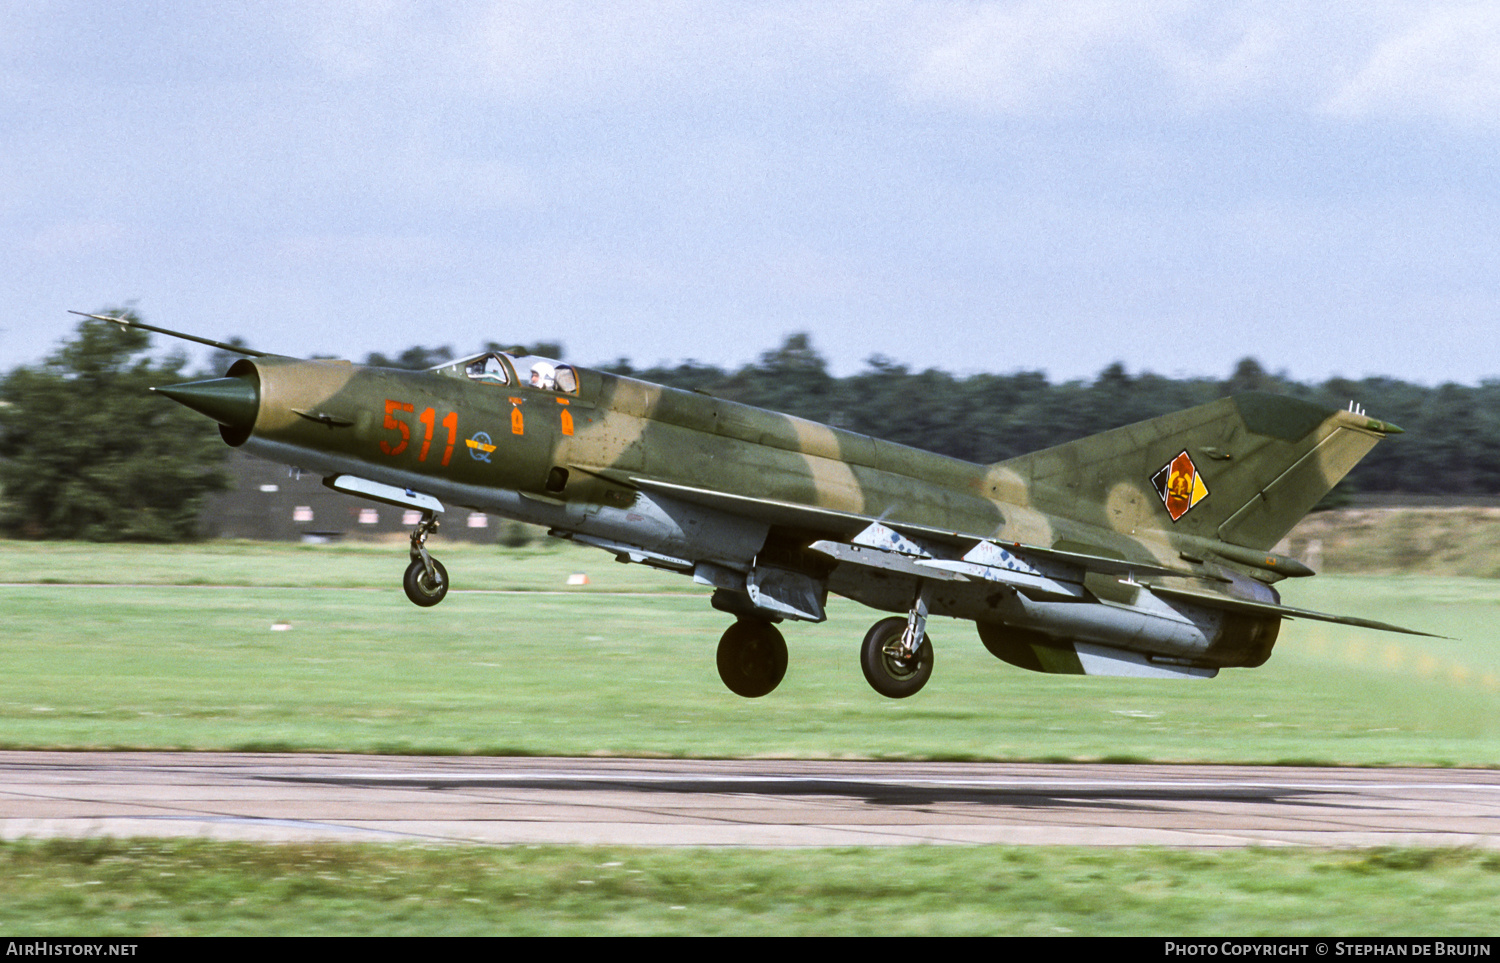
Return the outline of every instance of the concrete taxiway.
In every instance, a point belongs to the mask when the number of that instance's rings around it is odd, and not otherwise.
[[[185,837],[265,841],[327,840],[420,843],[529,844],[541,843],[759,847],[993,843],[1104,846],[1232,847],[1254,845],[1349,847],[1388,845],[1500,847],[1500,771],[1456,770],[735,760],[422,757],[225,753],[4,752],[0,754],[0,834],[3,838],[116,836]]]

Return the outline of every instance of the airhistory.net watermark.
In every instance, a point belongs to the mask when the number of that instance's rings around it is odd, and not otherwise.
[[[135,956],[139,943],[129,943],[109,941],[31,939],[31,940],[6,940],[5,956],[77,956],[81,957],[104,956]]]

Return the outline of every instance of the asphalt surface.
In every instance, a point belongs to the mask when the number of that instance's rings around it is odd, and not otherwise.
[[[1500,771],[1474,770],[1181,766],[428,757],[293,754],[0,752],[0,834],[3,838],[112,836],[193,837],[236,840],[512,844],[532,843],[766,847],[989,843],[1102,846],[1234,847],[1253,845],[1356,847],[1383,845],[1500,847]]]

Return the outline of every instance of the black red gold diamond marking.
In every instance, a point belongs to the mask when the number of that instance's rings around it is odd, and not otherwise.
[[[1152,476],[1151,483],[1158,493],[1171,519],[1175,522],[1210,494],[1188,453],[1184,450]]]

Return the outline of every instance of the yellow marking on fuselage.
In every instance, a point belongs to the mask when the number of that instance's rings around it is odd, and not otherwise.
[[[865,512],[864,491],[850,464],[833,457],[826,457],[808,452],[839,452],[838,438],[830,427],[796,419],[789,419],[808,467],[814,495],[814,504],[821,507],[853,512]]]
[[[1030,491],[1026,480],[1013,469],[991,466],[984,476],[981,494],[991,500],[1004,504],[1024,507],[1030,504]]]
[[[661,390],[629,379],[617,379],[592,372],[590,376],[606,379],[596,399],[597,409],[583,425],[575,425],[575,436],[559,436],[559,449],[566,445],[566,457],[588,464],[628,471],[639,471],[645,468],[645,437],[654,424],[649,414]],[[672,433],[663,426],[655,426],[659,451],[670,451],[670,442],[666,440]]]
[[[1120,534],[1134,535],[1138,527],[1160,527],[1149,525],[1148,511],[1153,503],[1139,487],[1129,482],[1122,482],[1112,487],[1107,496],[1105,507],[1105,520],[1109,527]],[[1156,506],[1160,505],[1160,499],[1154,499]]]
[[[1000,540],[1032,545],[1050,546],[1056,539],[1054,520],[1043,513],[1027,507],[1016,505],[1001,505],[1000,509],[1004,521],[996,535]]]

